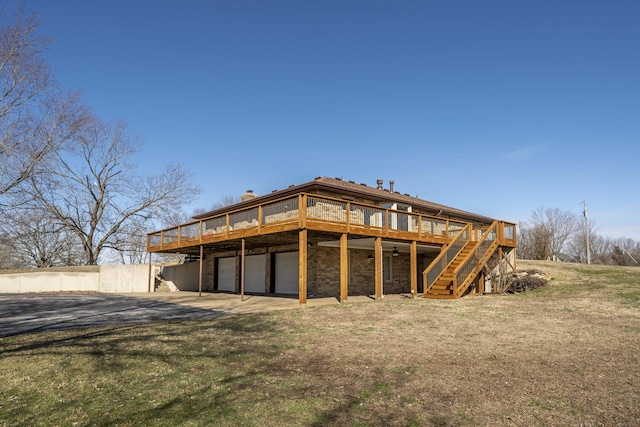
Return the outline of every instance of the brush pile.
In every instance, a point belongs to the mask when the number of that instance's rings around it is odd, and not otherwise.
[[[539,270],[528,270],[514,273],[513,272],[511,284],[507,287],[506,292],[511,293],[524,292],[534,290],[548,284],[548,280],[546,274]]]

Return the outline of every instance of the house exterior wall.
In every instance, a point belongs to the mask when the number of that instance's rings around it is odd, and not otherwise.
[[[319,246],[314,244],[308,248],[307,283],[308,296],[340,297],[340,249],[336,247]],[[352,296],[359,295],[373,295],[375,291],[375,262],[368,257],[374,255],[372,250],[349,249],[349,285],[348,294]],[[383,285],[384,294],[405,293],[410,293],[410,257],[408,253],[401,253],[396,257],[390,257],[392,268],[392,276],[391,281],[385,281]],[[163,274],[167,280],[173,280],[178,290],[197,290],[197,286],[199,274],[199,262],[194,262],[170,268],[174,271],[170,276],[166,270]],[[300,247],[296,244],[266,248],[257,248],[252,251],[251,255],[265,254],[265,294],[269,294],[273,291],[275,284],[271,282],[275,278],[274,263],[275,254],[286,252],[297,252]],[[215,258],[236,257],[236,292],[239,292],[240,274],[240,258],[235,251],[213,254],[205,254],[203,277],[203,291],[214,291],[215,270]],[[418,260],[418,273],[419,293],[421,290],[421,273],[431,259],[419,255]],[[385,257],[391,254],[385,252]]]
[[[339,296],[340,275],[339,248],[327,247],[315,247],[313,254],[315,258],[315,278],[314,295],[319,296]]]
[[[391,256],[392,272],[392,281],[384,281],[383,286],[383,293],[391,294],[404,293],[408,293],[411,291],[410,282],[410,258],[408,253],[401,253],[395,257]]]
[[[210,292],[214,290],[214,277],[215,273],[214,269],[215,261],[214,257],[210,255],[209,256],[205,255],[204,259],[203,274],[203,278],[202,291]]]
[[[339,297],[340,291],[340,264],[339,260],[340,252],[339,248],[331,247],[314,247],[310,254],[308,270],[308,285],[309,293],[316,296],[328,296]],[[375,293],[374,285],[375,281],[375,263],[368,258],[374,252],[369,250],[349,250],[349,295],[371,295]],[[384,283],[383,287],[384,293],[410,293],[410,259],[409,254],[402,253],[396,257],[391,257],[392,267],[392,280]]]
[[[349,286],[348,295],[370,295],[375,294],[375,264],[373,260],[368,259],[369,255],[373,255],[374,251],[362,250],[349,250],[350,263],[350,268]]]
[[[172,266],[167,266],[162,268],[161,275],[163,279],[170,283],[169,286],[173,286],[181,291],[198,291],[199,287],[199,262],[187,262],[183,264]]]

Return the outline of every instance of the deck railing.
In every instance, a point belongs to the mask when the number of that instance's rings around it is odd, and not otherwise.
[[[516,247],[517,242],[516,231],[516,224],[504,222],[500,222],[498,229],[498,238],[501,244],[507,246]]]
[[[471,233],[471,225],[467,224],[449,244],[423,272],[424,293],[426,294],[433,285],[444,272],[453,259],[457,256],[468,241]]]
[[[261,224],[265,225],[288,221],[297,221],[299,216],[299,199],[298,196],[281,200],[270,203],[261,206],[262,213],[261,218]]]
[[[447,244],[467,229],[468,223],[348,201],[305,193],[253,206],[213,217],[195,221],[148,234],[147,239],[147,249],[151,252],[181,248],[242,236],[258,235],[297,227],[339,232],[359,233],[385,237],[405,238],[442,244]],[[471,238],[469,228],[466,238]]]
[[[474,271],[483,264],[483,260],[489,252],[490,248],[495,245],[498,238],[498,223],[496,220],[491,226],[486,229],[477,243],[475,249],[471,252],[467,258],[462,264],[458,266],[454,272],[454,294],[458,294],[464,291],[463,287],[468,279],[473,279],[471,276]]]

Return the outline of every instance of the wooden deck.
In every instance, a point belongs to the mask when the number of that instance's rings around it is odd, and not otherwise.
[[[325,232],[356,235],[430,244],[445,245],[449,243],[468,225],[464,222],[407,212],[389,209],[304,193],[296,196],[257,205],[252,207],[154,232],[147,236],[147,252],[178,252],[182,249],[193,249],[203,245],[250,237],[296,231],[302,229]],[[515,247],[515,224],[499,222],[498,237],[500,245]],[[473,233],[481,233],[483,229],[474,229]]]

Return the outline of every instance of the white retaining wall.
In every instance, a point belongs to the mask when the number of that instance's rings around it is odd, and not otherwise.
[[[190,291],[198,291],[199,287],[200,262],[188,262],[183,264],[171,266],[166,266],[162,268],[162,278],[164,279],[171,290]]]
[[[101,265],[99,271],[75,272],[65,272],[39,271],[35,269],[31,272],[0,274],[0,293],[54,292],[89,291],[109,293],[144,292],[148,292],[150,280],[151,282],[150,290],[154,291],[154,278],[156,269],[153,265],[151,278],[149,278],[149,266],[144,264],[139,265]]]

